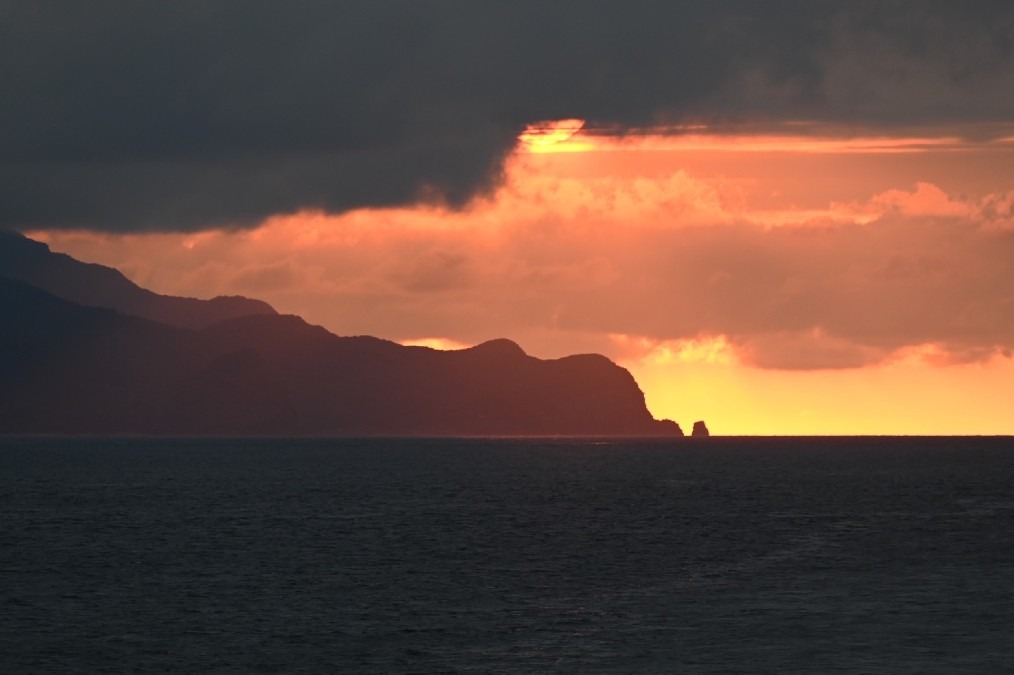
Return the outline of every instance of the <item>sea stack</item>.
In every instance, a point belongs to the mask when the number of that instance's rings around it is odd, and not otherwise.
[[[710,435],[709,431],[704,421],[696,421],[694,423],[691,435],[693,437],[709,437]]]

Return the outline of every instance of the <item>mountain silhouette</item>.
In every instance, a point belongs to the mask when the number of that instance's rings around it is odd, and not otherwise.
[[[262,312],[230,318],[197,328],[207,316],[199,300],[185,305],[203,318],[183,317],[175,326],[111,309],[86,306],[20,280],[0,279],[0,433],[356,435],[683,435],[675,422],[654,420],[645,406],[643,395],[630,373],[600,355],[577,355],[548,361],[531,357],[510,340],[495,340],[455,352],[408,346],[368,336],[340,337],[295,316]]]
[[[0,229],[0,276],[24,282],[81,305],[114,309],[124,314],[150,319],[174,326],[190,328],[201,328],[226,319],[253,314],[276,314],[275,310],[265,302],[237,296],[221,296],[208,300],[161,295],[137,286],[116,269],[96,264],[81,262],[67,255],[52,252],[46,244],[30,239],[19,233]]]
[[[257,355],[218,350],[201,340],[199,332],[178,328],[108,310],[81,306],[20,282],[0,278],[0,314],[5,322],[0,330],[0,433],[281,433],[288,430],[289,401]]]

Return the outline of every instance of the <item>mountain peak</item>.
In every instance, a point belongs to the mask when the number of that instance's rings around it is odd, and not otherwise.
[[[489,340],[464,350],[485,355],[520,356],[527,356],[526,352],[515,342],[509,339],[503,338],[498,338]]]

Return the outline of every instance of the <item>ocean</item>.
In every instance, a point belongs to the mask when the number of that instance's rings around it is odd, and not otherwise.
[[[1007,438],[717,438],[703,439],[288,439],[0,438],[0,673],[535,673],[999,673],[1014,669],[1014,440]]]

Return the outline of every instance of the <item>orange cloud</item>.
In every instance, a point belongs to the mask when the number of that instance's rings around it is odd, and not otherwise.
[[[1008,356],[1014,345],[1014,186],[1007,171],[1014,146],[955,149],[956,139],[794,139],[736,138],[612,139],[582,131],[545,147],[588,142],[599,144],[597,152],[519,152],[510,159],[499,191],[458,211],[437,207],[356,210],[338,216],[312,211],[277,216],[246,232],[210,231],[192,235],[102,235],[68,232],[38,232],[58,250],[118,267],[138,282],[161,292],[201,296],[239,293],[259,297],[341,334],[373,334],[411,344],[455,347],[506,335],[539,357],[594,350],[618,359],[636,373],[656,414],[686,420],[685,409],[709,419],[725,406],[754,406],[798,430],[815,429],[834,412],[813,404],[813,411],[776,409],[764,400],[763,390],[801,404],[833,386],[860,396],[863,372],[895,395],[910,381],[948,386],[977,383],[994,393],[1004,391],[994,373],[1010,371]],[[889,429],[879,415],[852,405],[851,425],[864,415]],[[829,398],[847,409],[841,394]]]
[[[895,211],[908,216],[938,216],[967,217],[973,215],[974,207],[968,203],[953,199],[941,189],[935,185],[924,182],[918,182],[913,192],[896,189],[888,190],[876,196],[871,200],[872,204],[883,208],[884,212]]]

